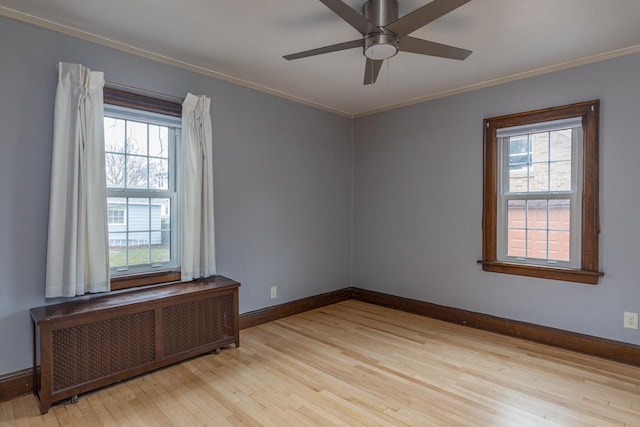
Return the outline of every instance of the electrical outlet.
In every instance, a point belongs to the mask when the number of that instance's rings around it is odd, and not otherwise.
[[[277,297],[277,286],[272,286],[270,289],[270,299],[276,299]],[[636,322],[637,324],[637,321]]]
[[[634,329],[638,330],[638,313],[628,312],[624,312],[624,327],[627,328]]]

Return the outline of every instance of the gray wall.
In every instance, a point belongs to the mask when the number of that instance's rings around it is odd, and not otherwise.
[[[29,308],[45,304],[44,294],[53,106],[57,76],[56,65],[59,61],[81,63],[93,69],[103,71],[107,80],[175,96],[183,96],[188,92],[212,97],[217,260],[219,273],[241,282],[240,299],[243,312],[348,286],[350,282],[351,184],[352,120],[276,97],[63,35],[0,17],[0,225],[0,375],[29,367],[31,363],[31,331]],[[270,285],[278,285],[279,299],[269,300]]]
[[[640,55],[634,55],[476,91],[354,120],[354,285],[416,299],[632,343],[640,343],[640,332],[623,328],[623,311],[640,312],[640,281],[637,270],[640,259],[640,226],[638,220],[640,209]],[[476,262],[482,256],[482,230],[483,118],[592,99],[601,99],[600,154],[601,227],[600,248],[601,269],[606,274],[598,286],[594,286],[484,272]]]
[[[640,343],[639,332],[622,329],[622,311],[640,311],[640,284],[634,271],[639,257],[640,228],[634,214],[640,210],[640,144],[638,140],[640,54],[507,84],[363,118],[354,121],[242,87],[0,17],[0,252],[0,375],[28,367],[31,360],[29,308],[45,304],[44,287],[53,102],[59,61],[80,63],[105,72],[107,80],[176,96],[189,92],[211,96],[213,121],[217,259],[219,273],[241,282],[241,313],[347,286],[355,286],[627,342]],[[606,274],[599,285],[593,286],[483,272],[476,262],[481,256],[482,170],[482,120],[486,117],[580,101],[601,98],[601,265]],[[279,286],[279,299],[268,300],[269,286]]]

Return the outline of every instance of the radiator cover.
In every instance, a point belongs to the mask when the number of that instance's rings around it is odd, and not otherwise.
[[[192,357],[231,345],[239,346],[238,299],[238,283],[220,276],[182,284],[176,284],[31,309],[31,315],[34,322],[34,379],[37,359],[35,349],[39,338],[41,374],[39,382],[34,381],[34,391],[39,396],[41,413],[46,413],[54,402]]]

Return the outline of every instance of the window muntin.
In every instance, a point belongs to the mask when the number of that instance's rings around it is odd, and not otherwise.
[[[485,119],[483,199],[483,243],[481,264],[486,271],[592,284],[596,284],[603,273],[599,271],[599,197],[598,193],[599,169],[599,101],[596,100]],[[559,149],[549,150],[544,160],[544,153],[536,150],[529,135],[548,133],[547,138]],[[505,137],[520,137],[512,152],[519,160],[510,160],[504,141]],[[568,146],[566,135],[552,132],[575,128],[580,131],[571,133],[571,156],[559,148]],[[526,232],[544,236],[542,248],[527,243]],[[568,218],[566,213],[559,219],[554,219],[558,214],[550,211],[570,208]],[[543,172],[565,177],[558,180],[544,179]],[[569,261],[566,261],[566,242],[567,232],[570,238]],[[509,232],[513,239],[509,250],[507,242]],[[537,144],[544,145],[545,137],[539,137]],[[579,118],[580,124],[570,124]],[[571,168],[561,162],[571,162]],[[574,197],[582,197],[578,204]],[[571,184],[566,178],[571,175]],[[510,212],[512,222],[508,224]]]
[[[177,207],[177,142],[179,138],[180,118],[105,104],[105,157],[107,181],[108,212],[119,210],[126,213],[124,222],[108,224],[111,275],[115,277],[133,274],[177,269],[179,265]]]
[[[580,264],[580,237],[582,133],[582,123],[580,117],[563,120],[539,123],[510,130],[505,128],[499,132],[500,180],[500,193],[497,199],[498,225],[498,260],[537,265],[552,265],[561,267],[578,268]]]

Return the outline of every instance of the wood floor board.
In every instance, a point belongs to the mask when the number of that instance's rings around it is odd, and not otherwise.
[[[105,427],[113,427],[118,425],[104,405],[100,396],[96,393],[91,393],[82,398],[82,400],[86,401],[93,410],[96,416],[99,421],[96,425],[101,425]],[[53,407],[54,411],[57,407]],[[47,415],[52,413],[51,411]]]
[[[82,399],[78,401],[77,405],[81,412],[82,416],[82,420],[88,420],[91,425],[99,426],[102,425],[102,422],[92,406],[91,405],[88,399]]]
[[[135,412],[129,403],[127,393],[128,388],[123,383],[115,387],[110,387],[104,390],[104,393],[98,393],[103,403],[103,404],[112,415],[115,420],[117,425],[123,425],[139,427],[145,425],[140,415]],[[69,411],[74,411],[77,405],[73,404],[67,404],[66,406]]]
[[[179,400],[186,411],[192,415],[196,421],[196,425],[206,424],[208,420],[217,418],[217,415],[207,403],[208,399],[201,399],[200,395],[204,385],[199,378],[187,377],[185,375],[186,368],[182,365],[177,365],[176,369],[172,369],[170,373],[170,382],[173,388],[171,394]]]
[[[12,401],[8,401],[0,402],[0,425],[5,426],[15,426],[15,415],[13,411],[13,405],[18,402],[14,402],[21,398],[17,398]]]
[[[94,426],[183,426],[200,425],[223,426],[534,426],[640,426],[640,368],[519,339],[470,328],[354,300],[349,300],[242,330],[242,347],[226,349],[219,355],[209,354],[82,396],[77,404],[67,402],[53,406],[47,415],[40,417],[35,396],[25,396],[0,403],[0,425],[7,426],[89,425]]]
[[[28,411],[26,407],[24,399],[19,399],[13,407],[13,411],[15,418],[17,427],[26,427],[30,426],[30,422],[28,418]]]
[[[186,387],[180,384],[175,380],[174,371],[180,368],[180,365],[176,365],[168,372],[160,371],[153,373],[153,383],[152,387],[157,396],[161,397],[162,401],[163,412],[175,423],[181,423],[185,425],[201,425],[206,419],[206,417],[202,417],[196,406],[191,401],[187,396],[189,392]],[[148,396],[153,399],[152,395]]]
[[[45,427],[60,427],[61,425],[58,421],[57,417],[54,416],[56,415],[51,414],[47,414],[47,415],[39,417],[43,419],[43,420]],[[36,418],[39,416],[36,414],[32,416],[32,418]],[[33,396],[29,396],[33,398],[35,397]]]
[[[127,387],[135,397],[130,402],[133,409],[141,413],[141,418],[145,425],[149,425],[168,426],[172,424],[170,420],[155,400],[149,398],[142,388],[143,382],[141,377],[125,383]]]
[[[229,366],[227,361],[223,365],[210,372],[215,380],[208,381],[205,385],[196,389],[195,392],[198,393],[205,391],[208,397],[207,401],[211,401],[219,403],[224,409],[221,413],[220,418],[216,417],[209,422],[213,425],[225,425],[228,423],[232,425],[239,423],[242,425],[260,426],[260,418],[254,410],[256,408],[249,405],[244,405],[245,399],[245,395],[254,391],[236,382],[236,378],[233,374],[233,368]],[[195,362],[202,363],[213,358],[219,358],[220,356],[207,355],[201,358],[190,361]]]
[[[177,380],[182,384],[181,393],[185,393],[187,398],[202,412],[206,419],[215,419],[222,420],[234,414],[215,399],[211,397],[208,391],[212,389],[206,382],[189,367],[186,365],[180,365],[180,369],[176,369],[173,373]]]
[[[301,365],[295,368],[295,372],[299,374],[293,381],[292,397],[295,402],[312,402],[315,409],[317,405],[316,401],[327,399],[322,393],[331,387],[339,393],[341,390],[350,389],[350,393],[342,400],[333,399],[329,406],[340,408],[339,412],[346,413],[352,402],[350,399],[363,395],[359,389],[355,388],[349,383],[345,382],[344,379],[338,379],[323,370],[317,366],[317,359],[306,366]],[[270,355],[271,361],[264,362],[272,366],[271,375],[279,379],[288,383],[292,383],[291,374],[291,363],[296,363],[291,360],[287,360],[287,356],[280,357],[276,354]],[[369,392],[364,397],[368,402],[372,402],[374,398]],[[353,364],[347,363],[347,371],[352,368]],[[358,420],[348,420],[353,423]],[[309,363],[305,359],[304,364]],[[323,404],[326,406],[327,402]]]

